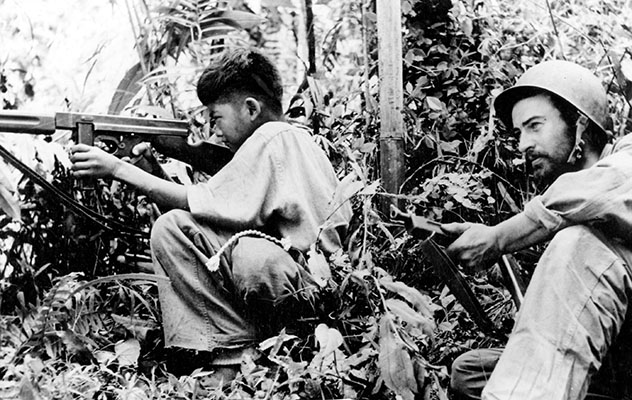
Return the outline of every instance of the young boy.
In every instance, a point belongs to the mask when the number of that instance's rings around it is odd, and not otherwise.
[[[204,71],[198,81],[197,94],[202,103],[208,107],[216,134],[234,154],[233,159],[205,183],[186,186],[163,180],[94,147],[79,144],[71,148],[74,176],[113,178],[137,187],[159,204],[173,209],[160,217],[152,228],[151,245],[155,272],[170,279],[159,287],[166,346],[208,352],[209,364],[222,371],[224,380],[233,377],[243,355],[251,351],[258,341],[274,329],[268,322],[274,316],[285,320],[298,317],[295,313],[316,301],[317,286],[309,272],[298,261],[315,242],[326,256],[341,248],[341,236],[350,215],[349,204],[334,204],[334,194],[338,181],[329,160],[305,130],[296,128],[283,121],[281,80],[278,71],[266,57],[254,50],[239,49],[227,52]],[[277,242],[285,238],[295,250],[293,259]],[[244,236],[235,235],[246,230],[257,230]]]

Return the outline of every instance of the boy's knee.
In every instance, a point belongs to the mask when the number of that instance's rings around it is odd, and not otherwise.
[[[232,263],[234,282],[243,294],[258,292],[264,297],[269,296],[273,297],[280,292],[290,290],[292,281],[298,278],[298,267],[290,255],[282,248],[276,244],[265,239],[257,238],[241,238],[232,250]]]
[[[155,246],[161,246],[166,243],[173,243],[172,239],[174,235],[182,232],[185,221],[191,221],[191,214],[186,211],[177,209],[175,210],[171,210],[161,215],[154,223],[151,230],[150,239],[153,248]]]
[[[152,227],[151,234],[152,241],[156,237],[160,238],[166,234],[175,230],[173,229],[179,227],[182,221],[189,218],[190,213],[186,211],[177,209],[175,210],[171,210],[161,215],[154,223]]]

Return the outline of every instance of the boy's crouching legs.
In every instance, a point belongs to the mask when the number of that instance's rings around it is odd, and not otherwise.
[[[163,319],[163,325],[166,347],[180,347],[197,350],[212,351],[217,348],[231,348],[251,345],[256,342],[257,333],[253,325],[246,321],[233,300],[232,285],[225,275],[229,268],[226,258],[222,257],[220,271],[210,272],[205,264],[227,240],[229,235],[215,231],[205,225],[201,225],[187,212],[180,210],[173,210],[161,216],[153,226],[151,238],[152,255],[156,274],[169,279],[159,280],[159,296]]]
[[[281,328],[302,318],[313,317],[317,306],[318,288],[310,274],[282,248],[276,244],[265,239],[250,237],[239,238],[232,251],[233,280],[237,296],[243,300],[247,315],[256,323],[265,328],[264,334],[275,334]]]

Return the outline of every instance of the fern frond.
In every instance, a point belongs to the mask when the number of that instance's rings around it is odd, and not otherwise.
[[[80,273],[71,273],[58,279],[43,299],[32,318],[25,317],[22,329],[25,339],[19,346],[14,357],[14,362],[32,349],[40,348],[51,344],[43,340],[48,332],[58,330],[65,328],[68,319],[67,306],[67,302],[75,287],[79,285],[79,278],[83,275]]]

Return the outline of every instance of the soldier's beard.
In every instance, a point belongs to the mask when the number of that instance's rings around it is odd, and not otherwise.
[[[553,183],[557,178],[566,173],[577,171],[578,167],[565,161],[559,161],[552,159],[546,155],[538,155],[530,157],[530,163],[537,187],[546,187]]]

